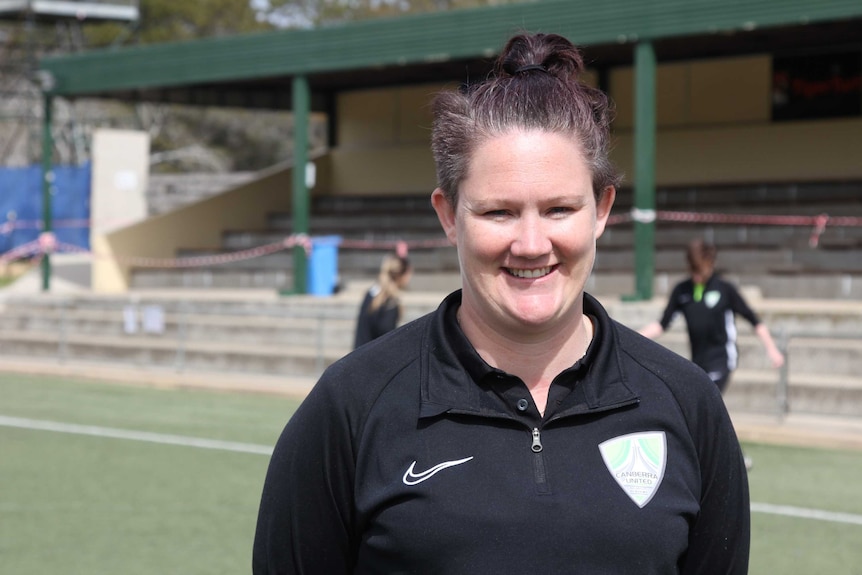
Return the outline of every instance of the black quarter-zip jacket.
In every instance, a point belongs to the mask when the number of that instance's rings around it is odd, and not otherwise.
[[[554,379],[544,417],[540,416],[521,380],[483,363],[454,320],[461,292],[454,292],[434,312],[385,335],[332,365],[289,421],[274,450],[263,491],[253,551],[253,573],[356,574],[710,574],[747,572],[750,533],[748,485],[739,445],[718,389],[699,367],[610,319],[597,300],[585,294],[584,310],[596,324],[595,337],[586,355]]]
[[[692,361],[709,373],[717,372],[716,379],[733,371],[737,366],[738,355],[735,316],[740,315],[754,327],[761,323],[760,319],[733,285],[716,275],[712,275],[705,283],[703,297],[698,302],[693,298],[694,282],[690,278],[680,282],[674,287],[659,322],[664,330],[668,328],[677,314],[682,313],[685,318],[691,350]]]

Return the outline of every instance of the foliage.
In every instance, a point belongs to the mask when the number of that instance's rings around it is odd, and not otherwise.
[[[352,21],[511,3],[513,0],[140,0],[140,20],[134,23],[98,23],[70,21],[53,25],[36,23],[32,26],[0,24],[0,59],[8,55],[9,65],[0,71],[0,88],[13,94],[0,102],[0,116],[14,121],[0,121],[0,162],[18,164],[35,162],[41,152],[36,124],[42,113],[38,86],[29,76],[38,58],[47,54],[62,54],[83,50],[180,41],[272,31],[277,28],[297,28],[343,24]],[[155,171],[207,171],[256,170],[290,158],[292,142],[284,136],[290,129],[290,113],[283,113],[277,118],[233,110],[222,114],[207,109],[185,110],[176,106],[147,104],[124,105],[63,102],[58,99],[55,103],[55,162],[78,163],[87,159],[88,153],[83,143],[96,125],[146,130],[151,136],[151,149],[154,154],[170,153],[174,160],[154,166]],[[246,119],[242,122],[231,120],[241,115]]]
[[[216,37],[255,32],[276,28],[303,28],[362,20],[511,3],[516,0],[197,0],[193,2],[177,2],[173,0],[140,0],[141,17],[132,36],[118,24],[89,25],[85,33],[89,46],[103,46],[111,44],[132,42],[145,44],[178,41],[209,37]]]
[[[259,19],[247,0],[197,0],[193,2],[178,2],[174,0],[142,0],[140,4],[140,20],[136,25],[132,37],[118,23],[89,26],[85,32],[89,46],[101,46],[117,43],[118,39],[146,44],[189,40],[208,37],[220,37],[260,31],[273,28],[264,20]]]
[[[308,27],[318,25],[328,25],[376,18],[395,17],[410,14],[416,14],[510,3],[514,0],[253,0],[253,4],[259,8],[268,21],[282,27]]]

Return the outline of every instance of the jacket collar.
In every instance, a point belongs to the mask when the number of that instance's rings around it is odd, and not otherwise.
[[[467,339],[457,322],[456,312],[461,303],[461,290],[448,295],[431,317],[422,347],[421,360],[421,404],[420,417],[430,417],[453,411],[483,415],[510,415],[492,407],[484,400],[485,394],[480,382],[490,373],[502,372],[484,362]],[[595,335],[586,356],[581,360],[585,364],[587,371],[581,382],[574,401],[555,414],[554,418],[581,413],[597,412],[636,402],[638,397],[627,385],[615,323],[595,298],[584,293],[584,312],[596,321]],[[573,366],[578,358],[572,358]]]

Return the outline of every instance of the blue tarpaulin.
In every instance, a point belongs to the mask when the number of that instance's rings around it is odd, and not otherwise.
[[[0,254],[37,239],[42,230],[43,208],[42,169],[39,165],[23,168],[0,168]],[[53,171],[54,177],[51,200],[52,210],[52,229],[58,242],[72,245],[89,250],[90,193],[91,165],[87,163],[81,166],[54,166]]]

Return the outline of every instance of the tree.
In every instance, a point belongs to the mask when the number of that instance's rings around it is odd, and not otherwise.
[[[457,9],[506,4],[519,0],[251,0],[251,4],[266,21],[283,28],[322,26],[361,20],[443,11]]]
[[[147,44],[189,40],[210,37],[219,37],[261,31],[274,28],[273,26],[258,16],[247,0],[201,0],[179,2],[175,0],[140,0],[140,20],[131,28],[115,24],[104,24],[87,26],[85,36],[90,47],[96,47],[122,43],[142,43]]]

